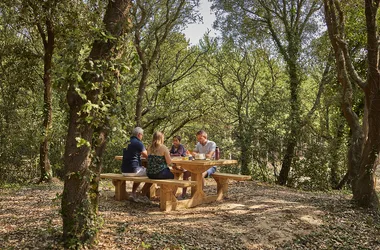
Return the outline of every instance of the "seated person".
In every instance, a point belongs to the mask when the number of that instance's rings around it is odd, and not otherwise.
[[[197,141],[196,147],[192,153],[194,157],[198,154],[200,153],[205,154],[207,160],[208,159],[212,159],[213,156],[216,148],[216,143],[207,139],[207,133],[203,130],[201,130],[197,132],[196,136],[198,143]],[[206,171],[201,175],[205,178],[210,177],[212,174],[216,172],[216,166],[213,166]]]
[[[170,170],[168,166],[172,165],[171,164],[171,160],[170,155],[168,148],[164,144],[164,134],[160,132],[155,132],[153,135],[153,139],[151,144],[148,148],[148,155],[147,176],[152,179],[174,179],[174,175]]]
[[[172,146],[170,150],[170,154],[172,157],[175,156],[186,156],[186,151],[184,147],[180,142],[181,142],[181,137],[177,135],[176,134],[173,138]]]
[[[173,142],[172,146],[170,150],[170,154],[172,157],[175,156],[186,156],[187,154],[187,153],[184,147],[180,142],[181,142],[181,138],[179,135],[175,135],[173,138]],[[190,172],[185,170],[183,173],[183,180],[188,180],[191,175],[191,173]],[[184,199],[186,195],[187,191],[187,187],[184,187],[182,191],[182,193],[180,197],[177,198],[181,199]],[[174,167],[174,168],[178,169],[175,167]]]
[[[147,151],[144,146],[142,142],[143,134],[143,128],[137,127],[133,129],[128,146],[123,149],[123,157],[122,161],[121,170],[123,176],[146,176],[146,169],[142,165],[141,160],[141,156],[147,157]],[[132,193],[129,200],[136,201],[136,191],[140,183],[135,183],[134,181],[132,189]]]

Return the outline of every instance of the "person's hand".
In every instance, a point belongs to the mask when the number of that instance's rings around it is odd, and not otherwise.
[[[184,169],[182,167],[178,166],[175,164],[174,165],[173,163],[172,168],[176,170],[183,171]]]

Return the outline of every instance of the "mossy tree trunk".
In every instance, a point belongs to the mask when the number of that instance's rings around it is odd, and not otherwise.
[[[131,8],[131,0],[110,0],[103,20],[107,36],[113,37],[94,41],[88,60],[87,70],[82,76],[82,81],[75,83],[71,83],[67,95],[67,100],[70,108],[69,115],[69,125],[64,157],[65,175],[65,181],[62,202],[63,236],[66,247],[77,247],[89,243],[93,243],[97,236],[98,225],[97,214],[97,205],[98,195],[97,190],[101,156],[105,146],[108,132],[106,117],[96,112],[87,112],[82,108],[86,105],[98,105],[110,96],[105,96],[106,84],[103,84],[105,72],[111,70],[107,66],[115,54],[118,40],[127,30],[129,8]],[[95,70],[100,68],[102,72]]]

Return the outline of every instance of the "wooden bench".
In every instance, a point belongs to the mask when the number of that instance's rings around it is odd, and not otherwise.
[[[128,199],[128,195],[126,191],[126,181],[139,182],[143,182],[150,185],[144,185],[143,190],[143,195],[147,194],[151,197],[151,193],[147,193],[151,186],[151,184],[157,184],[160,188],[160,210],[167,211],[176,210],[179,204],[184,203],[177,200],[173,192],[179,187],[191,187],[196,185],[196,181],[191,181],[172,179],[151,179],[147,177],[135,177],[123,176],[122,174],[110,173],[104,173],[100,175],[100,178],[105,179],[111,179],[113,184],[115,187],[115,199],[120,201],[121,200]]]
[[[221,200],[228,195],[228,180],[244,181],[252,179],[250,178],[252,177],[248,175],[244,175],[232,174],[215,172],[212,176],[215,180],[217,183],[217,196],[216,200]]]

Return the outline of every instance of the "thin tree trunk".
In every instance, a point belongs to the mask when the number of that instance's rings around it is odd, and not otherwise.
[[[299,88],[301,83],[299,79],[299,71],[296,63],[297,59],[295,56],[298,52],[295,45],[293,43],[293,47],[289,49],[294,51],[290,51],[288,55],[292,55],[288,62],[288,70],[290,81],[290,92],[291,96],[290,101],[291,108],[290,115],[290,124],[289,128],[290,132],[287,140],[287,144],[280,173],[277,182],[280,185],[286,185],[291,167],[294,156],[295,150],[296,145],[299,137],[300,131],[300,121],[301,123],[300,115],[300,111]]]
[[[44,87],[44,105],[43,114],[44,118],[43,123],[43,139],[40,145],[40,161],[39,163],[41,176],[40,177],[39,182],[51,182],[52,178],[52,174],[51,167],[49,159],[49,146],[52,123],[52,84],[51,79],[52,59],[54,48],[54,34],[53,25],[50,19],[46,19],[46,23],[47,37],[40,24],[38,22],[37,26],[44,45],[44,75],[43,79]]]
[[[242,142],[241,147],[241,174],[247,175],[251,175],[251,172],[248,166],[248,164],[250,161],[250,155],[249,148],[248,148],[246,143],[245,142]],[[244,141],[244,137],[243,140]]]
[[[331,156],[330,165],[331,175],[330,180],[331,186],[335,189],[339,189],[343,187],[347,180],[341,183],[339,181],[338,171],[339,155],[339,150],[341,147],[343,143],[344,127],[345,127],[343,121],[340,121],[339,125],[337,129],[336,137],[335,137],[333,142],[330,147]],[[348,175],[347,173],[343,179],[348,179]],[[338,188],[339,186],[340,184],[340,188]]]
[[[70,109],[69,126],[66,144],[64,160],[65,168],[65,181],[62,202],[63,236],[66,247],[72,247],[77,248],[86,243],[93,243],[97,236],[98,221],[97,218],[97,203],[98,197],[89,197],[93,194],[97,195],[97,188],[101,153],[104,149],[107,136],[103,136],[104,139],[97,143],[93,142],[94,131],[100,131],[99,136],[103,135],[103,130],[102,125],[95,127],[84,119],[90,115],[95,121],[99,121],[99,124],[106,124],[105,118],[98,118],[96,113],[88,114],[84,112],[80,112],[84,103],[90,101],[94,104],[99,104],[103,97],[103,85],[99,84],[99,89],[95,90],[91,90],[90,85],[104,81],[92,72],[90,67],[87,72],[82,75],[83,82],[78,87],[85,93],[87,100],[82,99],[73,83],[70,86],[67,94],[67,98]],[[131,4],[131,0],[110,0],[103,20],[106,31],[115,38],[118,38],[126,32],[128,15]],[[107,40],[95,40],[88,60],[97,63],[111,58],[117,45],[117,39],[111,39]],[[92,157],[92,149],[99,155],[96,161]],[[90,184],[94,185],[95,182],[95,187],[91,188]],[[82,143],[78,146],[78,140]]]

